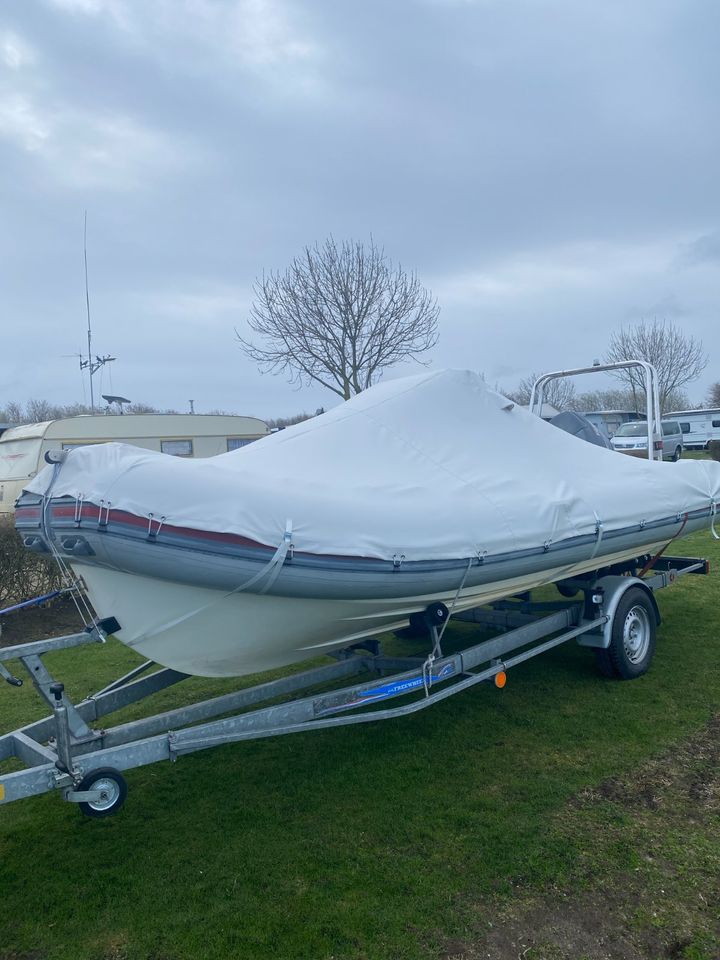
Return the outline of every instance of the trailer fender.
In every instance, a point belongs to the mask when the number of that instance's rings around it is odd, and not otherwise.
[[[647,594],[655,614],[656,625],[661,624],[661,617],[657,602],[653,592],[641,578],[634,577],[610,575],[601,578],[596,581],[592,588],[587,591],[588,598],[602,597],[601,602],[596,608],[600,614],[608,617],[607,621],[598,631],[582,635],[578,640],[579,645],[597,648],[606,649],[610,646],[613,623],[617,608],[622,598],[629,589],[636,587],[641,589]]]

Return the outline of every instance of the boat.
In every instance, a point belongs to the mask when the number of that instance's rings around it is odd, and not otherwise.
[[[336,651],[382,632],[404,628],[411,617],[439,601],[457,613],[547,583],[561,581],[658,551],[681,534],[712,527],[720,494],[720,464],[709,461],[655,462],[622,457],[555,428],[492,389],[472,371],[444,370],[383,382],[326,413],[236,450],[207,460],[180,459],[114,442],[47,454],[49,463],[26,487],[16,505],[16,524],[28,548],[52,554],[81,580],[97,615],[121,641],[151,660],[184,673],[205,676],[236,676],[260,672]]]

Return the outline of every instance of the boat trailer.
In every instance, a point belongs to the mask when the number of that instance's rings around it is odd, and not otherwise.
[[[146,662],[75,705],[42,660],[44,654],[105,641],[118,624],[111,619],[97,622],[80,633],[0,648],[0,676],[15,687],[24,683],[3,664],[20,660],[38,693],[53,711],[44,718],[0,737],[0,762],[15,759],[23,768],[0,775],[0,804],[56,790],[90,817],[106,817],[119,811],[128,791],[123,771],[228,743],[388,719],[412,714],[484,681],[503,688],[508,669],[572,640],[594,649],[603,674],[630,680],[647,672],[655,649],[655,629],[660,619],[654,593],[687,574],[707,574],[708,562],[698,557],[643,557],[596,574],[557,584],[565,600],[534,602],[529,592],[455,614],[438,601],[412,617],[409,631],[430,640],[432,653],[424,657],[384,656],[375,637],[334,654],[334,662],[113,727],[97,726],[104,717],[188,678],[186,674]],[[443,655],[441,642],[449,618],[498,633],[459,652]],[[323,690],[293,699],[286,699],[317,687]],[[350,680],[356,681],[327,691],[327,685]],[[404,702],[385,706],[400,697]]]

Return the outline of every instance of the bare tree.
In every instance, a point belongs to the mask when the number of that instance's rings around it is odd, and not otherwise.
[[[573,402],[573,409],[581,413],[602,410],[635,410],[635,398],[629,388],[620,388],[588,391],[576,395]]]
[[[249,327],[261,340],[253,342],[236,333],[242,348],[266,372],[290,374],[290,382],[308,383],[314,380],[345,399],[366,389],[381,376],[384,369],[409,357],[416,359],[436,343],[439,308],[431,293],[421,285],[415,274],[394,266],[372,240],[367,248],[360,242],[343,242],[339,247],[331,236],[322,246],[306,247],[284,272],[264,275],[254,283],[255,301],[250,311]]]
[[[23,414],[22,405],[14,401],[10,401],[5,407],[0,418],[9,423],[14,424],[18,424],[25,421],[23,419]]]
[[[720,380],[711,385],[708,392],[707,399],[707,407],[720,407]]]
[[[53,419],[53,407],[48,401],[39,399],[31,399],[26,406],[26,414],[30,422],[36,423]]]
[[[573,409],[579,412],[588,412],[596,410],[625,410],[634,411],[644,417],[646,412],[644,401],[644,393],[641,395],[629,388],[619,388],[615,389],[592,391],[576,395],[573,402]],[[684,390],[674,390],[666,397],[666,410],[677,410],[686,409],[691,405],[688,396]]]
[[[16,425],[20,425],[84,415],[94,413],[89,405],[79,403],[63,404],[55,404],[43,399],[32,399],[24,404],[14,401],[7,402],[4,407],[0,407],[0,421]],[[162,411],[151,405],[141,402],[128,405],[126,413],[177,413],[178,411],[170,409]],[[119,411],[109,407],[103,411],[95,409],[95,415],[104,414],[114,416],[118,415]]]
[[[282,429],[306,421],[322,414],[326,411],[321,407],[316,409],[315,413],[310,413],[304,412],[286,417],[274,418],[264,418],[267,424],[270,429]]]
[[[543,402],[551,405],[558,410],[574,409],[575,393],[575,387],[570,379],[558,379],[547,382],[543,389]],[[506,394],[518,404],[529,405],[533,385],[541,374],[533,373],[521,380],[515,390]]]
[[[672,408],[673,401],[684,386],[698,378],[709,362],[701,341],[684,335],[672,322],[655,320],[649,322],[644,320],[630,328],[623,328],[612,334],[605,361],[609,363],[633,359],[645,360],[653,364],[657,371],[661,413]],[[645,401],[644,374],[639,368],[614,372],[615,376],[625,382],[635,398],[635,409],[644,409]]]

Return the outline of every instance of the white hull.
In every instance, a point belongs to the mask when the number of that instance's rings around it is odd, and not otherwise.
[[[144,657],[187,674],[212,677],[245,675],[269,670],[341,649],[363,638],[405,626],[410,614],[424,610],[430,602],[442,600],[450,607],[456,592],[436,593],[409,598],[359,599],[313,599],[224,592],[160,580],[73,562],[74,571],[85,580],[91,602],[100,618],[114,616],[122,627],[116,636]],[[516,593],[598,568],[597,558],[570,566],[564,565],[522,577],[480,585],[463,591],[453,609],[458,612]],[[603,557],[603,565],[629,560],[642,553],[658,551],[667,540]]]

